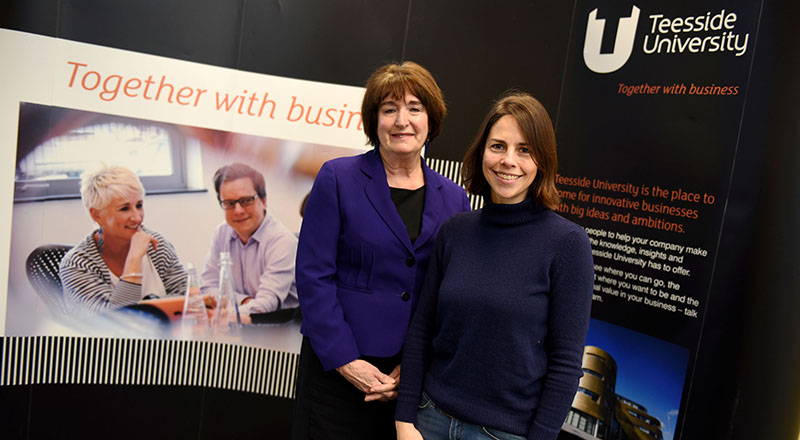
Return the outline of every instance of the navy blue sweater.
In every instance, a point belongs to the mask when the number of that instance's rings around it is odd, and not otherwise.
[[[426,391],[439,408],[460,420],[525,436],[529,439],[555,439],[570,407],[582,371],[581,362],[590,311],[593,277],[593,264],[588,237],[582,228],[528,199],[522,203],[510,205],[489,204],[481,210],[457,215],[441,226],[419,302],[404,345],[396,420],[414,422],[422,389]]]

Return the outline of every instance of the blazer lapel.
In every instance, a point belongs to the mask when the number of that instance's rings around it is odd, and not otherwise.
[[[423,158],[422,165],[425,181],[426,188],[424,205],[422,219],[422,228],[419,235],[414,243],[416,248],[418,248],[430,240],[436,231],[438,226],[442,223],[441,218],[441,209],[444,205],[443,197],[440,191],[443,184],[438,175],[429,168]]]
[[[373,151],[365,155],[365,160],[362,166],[362,171],[368,178],[365,188],[365,192],[368,199],[378,214],[384,222],[401,243],[412,253],[413,249],[406,227],[399,215],[395,206],[391,199],[386,176],[380,156],[376,150]],[[426,197],[426,210],[427,208],[427,195]]]

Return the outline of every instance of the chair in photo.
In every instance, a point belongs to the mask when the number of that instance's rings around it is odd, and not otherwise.
[[[38,247],[31,252],[26,261],[26,270],[29,281],[48,308],[55,317],[67,313],[67,308],[66,301],[63,294],[61,282],[59,276],[59,266],[62,258],[73,246],[51,244]]]

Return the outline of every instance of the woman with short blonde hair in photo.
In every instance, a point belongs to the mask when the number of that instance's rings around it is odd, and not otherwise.
[[[141,300],[174,295],[182,295],[186,284],[186,273],[179,261],[176,250],[162,235],[143,226],[144,214],[143,199],[145,191],[138,177],[129,169],[119,166],[104,166],[98,170],[84,173],[81,178],[81,197],[89,215],[98,227],[65,255],[61,262],[59,273],[65,297],[68,303],[82,310],[96,312],[115,309],[136,303]]]

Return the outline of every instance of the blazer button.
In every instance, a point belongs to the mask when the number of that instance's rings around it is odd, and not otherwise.
[[[416,262],[415,258],[412,256],[413,257],[408,257],[406,261],[406,265],[409,267],[413,267]]]
[[[404,291],[401,295],[401,299],[404,301],[408,301],[410,299],[410,295],[409,293]]]

